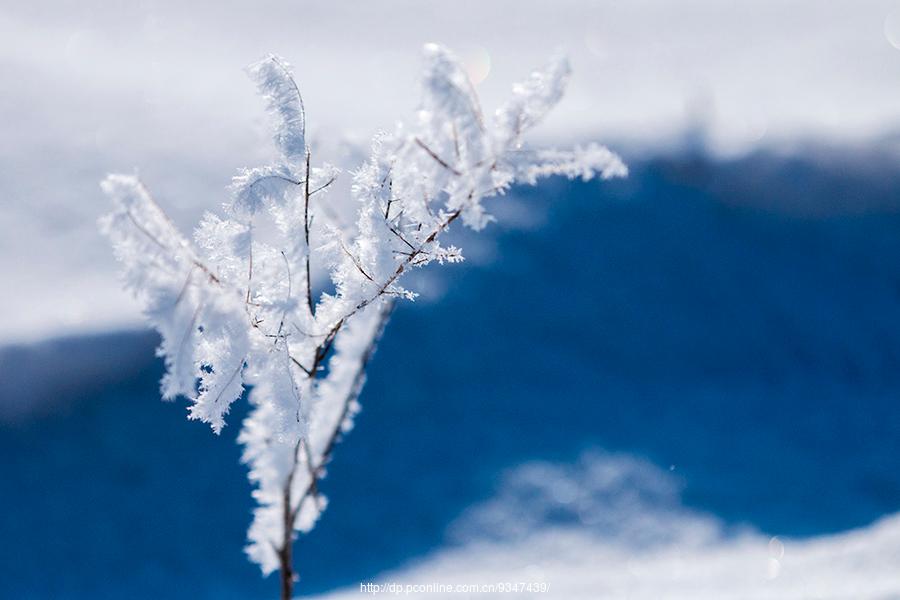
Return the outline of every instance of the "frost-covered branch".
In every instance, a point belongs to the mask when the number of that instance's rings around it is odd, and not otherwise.
[[[414,269],[435,262],[442,264],[463,261],[462,249],[442,243],[442,236],[455,221],[478,231],[492,220],[486,200],[505,193],[513,184],[534,184],[539,178],[556,175],[585,179],[625,176],[626,168],[616,155],[596,143],[569,151],[523,149],[522,138],[561,98],[570,73],[567,62],[558,58],[514,88],[511,100],[488,120],[459,62],[443,47],[426,46],[421,102],[413,120],[375,138],[369,157],[353,174],[350,198],[333,198],[330,192],[339,170],[329,165],[314,166],[306,141],[304,104],[287,62],[271,55],[248,69],[272,113],[278,158],[271,164],[240,171],[231,183],[232,198],[223,215],[205,214],[190,240],[179,233],[136,177],[112,175],[102,185],[116,208],[101,222],[124,266],[126,285],[138,295],[149,321],[163,336],[159,352],[165,359],[167,372],[161,384],[163,397],[185,396],[190,400],[189,417],[209,423],[217,434],[223,428],[230,405],[249,387],[252,409],[238,437],[258,504],[248,535],[247,555],[267,573],[280,569],[283,597],[289,597],[293,588],[292,546],[296,533],[311,530],[326,504],[318,486],[339,436],[351,427],[368,363],[396,299],[414,299],[417,293],[404,287],[404,276]],[[316,269],[327,271],[335,291],[317,293],[311,276]],[[355,222],[339,222],[333,204],[350,201],[355,207]],[[261,219],[273,221],[275,232],[262,240],[256,232]]]

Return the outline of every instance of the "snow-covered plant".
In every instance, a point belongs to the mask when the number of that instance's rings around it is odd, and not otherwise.
[[[454,263],[463,260],[460,248],[442,244],[442,235],[455,220],[478,231],[491,221],[484,200],[505,193],[515,182],[534,184],[538,178],[554,175],[585,179],[623,176],[627,169],[616,155],[595,143],[569,151],[523,149],[522,138],[560,99],[570,72],[566,60],[558,59],[514,87],[511,100],[487,119],[461,64],[445,49],[431,44],[426,48],[421,103],[412,121],[374,139],[369,158],[353,173],[349,199],[328,196],[339,170],[330,165],[314,166],[306,138],[304,105],[287,62],[272,55],[248,68],[274,119],[278,159],[272,164],[242,171],[233,179],[230,199],[221,215],[206,213],[191,239],[181,234],[136,176],[110,175],[101,186],[116,204],[101,223],[123,265],[126,284],[137,296],[162,339],[158,352],[167,367],[160,387],[164,398],[189,398],[189,418],[203,421],[220,433],[232,403],[249,387],[252,409],[239,435],[257,503],[246,552],[265,574],[280,569],[283,597],[291,596],[294,574],[290,552],[297,533],[311,530],[326,504],[318,486],[336,441],[352,424],[367,365],[396,299],[413,299],[417,294],[403,286],[406,273],[430,263]],[[313,285],[312,273],[327,271],[334,288]],[[337,210],[341,202],[353,202],[355,211]]]

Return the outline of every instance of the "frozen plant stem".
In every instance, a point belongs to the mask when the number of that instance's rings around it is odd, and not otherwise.
[[[330,433],[328,441],[319,463],[314,467],[312,457],[302,439],[298,441],[294,454],[295,460],[283,490],[283,535],[281,546],[277,548],[279,561],[279,571],[281,582],[281,596],[282,600],[291,598],[295,576],[292,559],[293,533],[298,510],[309,496],[315,497],[318,493],[318,480],[324,473],[324,467],[330,459],[332,451],[340,435],[342,426],[350,416],[365,379],[365,369],[375,350],[375,345],[386,325],[394,306],[393,300],[383,304],[379,317],[378,330],[362,357],[349,394],[345,397],[339,417]],[[301,455],[301,449],[309,472],[309,482],[296,501],[291,498],[292,482],[299,465],[297,460]],[[315,377],[316,371],[312,371],[311,377]],[[292,505],[298,508],[291,509]]]
[[[248,533],[247,555],[267,574],[279,570],[282,598],[291,598],[296,578],[292,548],[297,533],[310,531],[326,505],[318,486],[338,439],[352,426],[367,366],[396,301],[417,296],[401,285],[404,275],[418,266],[462,262],[461,249],[441,243],[442,234],[456,221],[478,231],[491,221],[484,200],[505,193],[514,183],[535,184],[539,178],[555,175],[584,179],[625,176],[627,170],[617,155],[594,143],[568,151],[523,149],[522,138],[560,99],[570,72],[565,59],[556,59],[515,87],[510,100],[488,123],[462,67],[448,51],[432,44],[426,47],[420,107],[412,121],[374,139],[369,158],[351,174],[351,192],[345,199],[329,193],[339,171],[331,165],[314,166],[305,135],[305,109],[287,62],[271,55],[248,68],[273,116],[277,160],[272,164],[242,171],[232,180],[232,198],[221,217],[207,212],[190,239],[182,235],[134,175],[110,175],[101,185],[114,202],[114,210],[100,221],[123,265],[125,285],[137,295],[152,326],[159,332],[167,371],[160,385],[163,398],[187,397],[189,418],[204,421],[219,433],[232,403],[250,386],[248,400],[253,407],[238,436],[257,504]],[[314,294],[313,277],[327,273],[335,292]],[[274,235],[260,240],[255,225],[264,218],[274,223]],[[403,364],[394,367],[395,377],[403,377]]]

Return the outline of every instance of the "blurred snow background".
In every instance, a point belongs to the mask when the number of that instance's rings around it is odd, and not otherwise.
[[[108,208],[97,183],[108,171],[139,171],[152,190],[185,230],[222,201],[232,173],[268,156],[269,136],[262,105],[240,68],[270,51],[292,61],[307,105],[314,152],[347,167],[375,130],[407,116],[415,105],[420,46],[429,40],[448,44],[465,59],[488,111],[504,97],[510,85],[561,48],[575,68],[570,93],[537,134],[544,144],[599,140],[624,153],[634,167],[631,180],[606,186],[552,184],[503,206],[505,222],[467,253],[473,264],[429,281],[442,303],[420,302],[399,312],[375,363],[357,430],[340,449],[325,488],[333,503],[318,530],[299,545],[302,591],[356,598],[359,580],[446,583],[544,578],[557,598],[900,598],[900,408],[900,169],[900,4],[885,1],[483,2],[422,3],[409,0],[364,3],[0,2],[0,271],[3,283],[0,299],[0,449],[8,487],[0,504],[0,597],[110,598],[127,586],[133,597],[267,597],[271,587],[239,554],[251,504],[231,432],[220,440],[156,401],[158,373],[147,334],[121,332],[140,327],[135,305],[119,288],[110,251],[96,231],[96,218]],[[413,340],[424,345],[417,380],[389,388],[389,368]],[[536,293],[525,282],[534,276],[548,283]],[[528,299],[510,311],[505,294]],[[59,570],[47,578],[47,559]]]
[[[866,528],[845,533],[798,540],[767,536],[752,530],[730,530],[710,515],[694,513],[680,506],[672,474],[629,457],[585,453],[574,465],[539,462],[523,464],[506,475],[497,497],[475,507],[450,526],[467,530],[464,544],[434,554],[403,569],[383,574],[370,581],[377,584],[396,584],[400,592],[379,594],[388,597],[403,595],[408,586],[466,585],[466,592],[420,593],[419,597],[444,597],[495,598],[499,593],[479,592],[479,587],[503,584],[549,586],[545,593],[504,593],[508,597],[589,600],[598,598],[644,600],[664,598],[673,600],[805,598],[862,599],[896,598],[900,588],[900,516],[888,517]],[[322,597],[334,600],[362,597],[358,584]]]
[[[761,146],[782,148],[809,139],[852,143],[889,138],[900,120],[900,9],[894,2],[877,0],[830,2],[759,0],[723,3],[710,0],[613,2],[462,1],[435,4],[401,0],[374,3],[240,2],[231,3],[146,1],[114,4],[89,1],[0,2],[0,113],[5,121],[0,149],[0,265],[7,293],[0,296],[0,311],[13,317],[0,322],[0,340],[29,340],[137,322],[133,304],[117,289],[108,250],[95,234],[94,220],[106,207],[96,184],[107,171],[139,171],[181,225],[192,226],[202,208],[219,205],[234,169],[258,163],[268,148],[263,109],[240,68],[268,52],[280,53],[293,63],[305,97],[317,155],[351,167],[340,151],[342,139],[365,145],[374,131],[406,116],[415,106],[420,47],[428,40],[452,46],[466,60],[486,107],[495,107],[512,84],[561,48],[571,56],[575,73],[568,96],[539,132],[546,142],[591,139],[652,152],[682,141],[686,131],[701,131],[710,149],[729,156]]]

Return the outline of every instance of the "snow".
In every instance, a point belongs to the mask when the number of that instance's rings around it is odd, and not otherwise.
[[[388,584],[379,597],[478,598],[496,597],[496,592],[479,593],[480,586],[529,583],[550,587],[544,592],[503,593],[503,597],[578,600],[609,599],[654,600],[658,598],[693,600],[762,599],[876,599],[896,597],[900,590],[900,514],[890,515],[871,525],[843,533],[795,540],[768,536],[750,528],[727,528],[713,516],[684,508],[678,500],[676,476],[630,455],[595,452],[585,453],[576,464],[537,462],[520,465],[510,472],[495,497],[469,509],[453,526],[460,541],[363,583]],[[354,585],[317,598],[335,600],[363,597],[361,587]],[[450,587],[449,593],[425,592],[430,584],[432,590]]]
[[[229,175],[240,165],[264,163],[266,128],[263,111],[240,69],[269,52],[278,52],[296,65],[310,122],[309,141],[322,158],[341,164],[341,139],[364,143],[374,131],[408,115],[416,103],[410,91],[419,71],[419,49],[425,41],[440,41],[461,52],[486,106],[496,106],[512,84],[561,46],[570,56],[576,76],[561,109],[535,132],[551,140],[617,138],[650,150],[668,145],[687,127],[702,126],[714,151],[739,152],[755,145],[793,142],[805,136],[842,140],[873,140],[895,129],[900,115],[900,77],[890,76],[900,60],[896,7],[888,1],[797,2],[696,0],[676,5],[658,0],[634,2],[458,2],[426,6],[407,0],[388,5],[328,3],[313,7],[275,1],[255,5],[252,11],[222,10],[218,4],[161,1],[117,6],[90,0],[81,3],[5,2],[0,10],[0,74],[5,82],[0,108],[7,120],[1,147],[0,271],[4,274],[3,314],[17,315],[0,323],[0,342],[24,341],[137,324],[137,309],[115,282],[113,262],[96,231],[95,220],[108,206],[96,187],[107,172],[141,169],[141,174],[184,230],[198,219],[202,207],[224,200]]]

